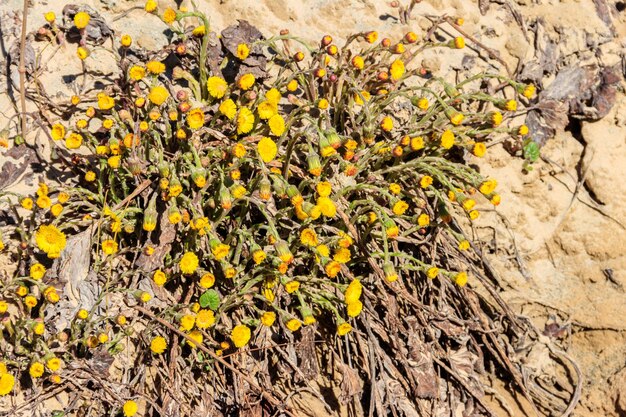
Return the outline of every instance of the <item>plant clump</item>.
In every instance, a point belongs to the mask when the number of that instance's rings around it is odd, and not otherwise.
[[[115,409],[127,416],[136,415],[140,396],[150,399],[156,413],[174,400],[188,416],[197,410],[244,408],[242,394],[274,410],[292,388],[307,385],[321,372],[318,354],[352,370],[365,388],[342,383],[342,396],[364,409],[381,414],[406,406],[396,385],[414,394],[413,407],[452,396],[475,402],[481,413],[486,413],[474,382],[460,378],[457,356],[465,353],[517,376],[519,368],[507,359],[502,333],[515,344],[526,325],[506,311],[495,291],[477,292],[476,287],[494,289],[463,230],[479,217],[482,209],[501,204],[496,180],[482,175],[469,162],[486,154],[490,138],[505,134],[523,142],[529,128],[509,123],[519,104],[534,96],[534,87],[497,75],[480,73],[453,84],[415,65],[415,58],[428,48],[449,48],[452,55],[466,46],[461,36],[444,43],[418,39],[412,31],[399,41],[379,40],[376,32],[356,33],[340,45],[327,35],[314,47],[287,33],[266,39],[245,21],[224,31],[218,40],[204,14],[184,9],[159,9],[155,1],[146,2],[145,11],[164,21],[176,36],[163,51],[148,52],[134,49],[130,35],[121,36],[110,51],[117,58],[122,75],[99,90],[77,94],[48,131],[55,156],[71,179],[62,184],[43,181],[33,196],[4,196],[14,221],[1,226],[0,248],[18,265],[14,275],[0,284],[0,353],[0,396],[32,387],[58,385],[70,378],[89,378],[79,369],[95,369],[130,349],[134,360],[122,360],[126,384],[122,395],[105,392],[98,396],[102,409]],[[211,395],[184,396],[167,389],[168,384],[200,386]],[[83,38],[93,20],[82,10],[72,17]],[[83,40],[76,52],[88,67],[91,45]],[[502,83],[497,93],[486,92],[491,79]],[[146,377],[144,364],[155,364],[159,369]],[[48,25],[56,27],[53,15],[45,14]]]

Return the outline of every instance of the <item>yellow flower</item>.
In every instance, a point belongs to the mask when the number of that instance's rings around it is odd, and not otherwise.
[[[68,193],[64,192],[60,192],[57,197],[59,203],[63,204],[67,202],[70,198],[70,196]]]
[[[429,102],[427,98],[423,97],[422,97],[417,100],[417,107],[421,109],[422,110],[427,110],[429,107]]]
[[[386,116],[387,117],[384,117],[380,123],[380,126],[383,131],[390,132],[393,128],[393,121],[390,117]]]
[[[29,373],[32,378],[38,378],[42,376],[44,372],[44,365],[40,362],[33,362],[30,367],[29,369]]]
[[[274,136],[280,136],[284,133],[285,129],[285,122],[282,116],[278,114],[277,114],[273,116],[268,120],[268,124],[271,132]]]
[[[124,403],[123,408],[123,412],[125,417],[132,417],[137,413],[138,407],[137,403],[133,400],[129,400]]]
[[[119,168],[121,161],[121,156],[117,155],[116,156],[112,156],[107,159],[107,163],[110,168],[115,169]]]
[[[267,137],[263,137],[259,142],[257,146],[257,151],[261,159],[266,163],[270,162],[276,157],[277,153],[277,146],[275,142],[271,138]]]
[[[398,59],[396,59],[391,65],[389,71],[392,80],[396,81],[398,80],[404,75],[405,71],[405,66],[402,60]]]
[[[201,329],[205,329],[211,326],[216,322],[213,310],[201,309],[196,316],[196,326]]]
[[[46,365],[47,366],[49,370],[54,371],[52,372],[59,370],[62,364],[62,361],[58,358],[54,357],[47,360]]]
[[[188,314],[184,314],[180,319],[180,325],[181,330],[188,331],[192,330],[195,324],[195,316]]]
[[[60,256],[60,252],[66,247],[66,236],[53,225],[41,225],[36,233],[36,241],[38,248],[47,254],[49,258],[57,258]]]
[[[230,246],[225,244],[219,243],[212,248],[212,252],[216,260],[220,260],[224,258],[228,255],[230,250]]]
[[[347,304],[347,310],[348,316],[352,317],[356,317],[361,313],[363,306],[362,302],[358,300],[355,301]]]
[[[320,209],[322,213],[325,217],[334,217],[336,214],[336,206],[334,202],[328,197],[319,197],[317,200],[317,204]]]
[[[475,156],[479,157],[483,157],[486,153],[487,149],[485,144],[483,142],[479,142],[474,145],[473,151],[472,151]]]
[[[44,18],[48,23],[52,23],[55,21],[56,17],[55,13],[53,12],[48,12],[44,14]]]
[[[300,282],[296,281],[290,281],[285,284],[285,290],[290,294],[298,290],[300,286]]]
[[[265,97],[267,101],[276,105],[280,100],[282,96],[279,90],[275,88],[272,88],[265,93]]]
[[[462,203],[462,207],[467,211],[468,211],[472,210],[476,203],[475,200],[471,199],[464,199]]]
[[[215,281],[215,277],[212,273],[206,272],[208,273],[203,274],[200,280],[199,285],[203,288],[210,288],[214,285]]]
[[[242,107],[239,112],[237,119],[237,133],[240,134],[244,133],[249,133],[253,129],[255,120],[254,114],[246,107]]]
[[[291,92],[293,92],[297,90],[298,86],[299,85],[297,80],[293,79],[287,85],[287,90]]]
[[[417,221],[419,226],[421,227],[425,227],[429,225],[430,223],[430,216],[424,213],[419,215]]]
[[[164,337],[158,336],[154,338],[153,338],[151,342],[150,347],[151,351],[156,354],[160,354],[162,353],[166,350],[167,346],[167,342]]]
[[[273,115],[277,114],[278,110],[277,104],[273,102],[268,101],[264,101],[258,104],[257,111],[260,118],[264,120],[270,119]]]
[[[479,191],[484,195],[488,195],[490,194],[494,191],[497,186],[497,181],[494,179],[489,179],[485,181],[479,186]]]
[[[350,304],[355,302],[359,300],[361,296],[362,292],[362,285],[359,279],[354,279],[348,286],[344,294],[346,304]]]
[[[163,73],[165,70],[165,65],[162,63],[158,61],[150,61],[146,63],[146,67],[149,72],[156,75]]]
[[[459,250],[464,251],[470,248],[470,244],[469,241],[465,240],[463,240],[459,242],[458,246]]]
[[[468,280],[468,277],[466,272],[461,272],[457,274],[455,278],[455,282],[458,286],[462,287],[465,286]]]
[[[116,241],[108,239],[109,240],[104,240],[102,243],[102,251],[107,255],[111,255],[116,253],[118,249],[118,245]]]
[[[264,326],[268,327],[272,326],[276,319],[276,313],[274,312],[264,312],[262,316],[261,317],[261,322]]]
[[[48,208],[51,204],[51,199],[46,195],[42,195],[37,199],[36,203],[38,207],[43,209]]]
[[[300,240],[302,244],[309,246],[317,246],[318,242],[318,238],[316,233],[313,229],[307,228],[303,230],[302,231],[300,235]]]
[[[427,277],[431,279],[432,279],[436,278],[439,273],[439,268],[435,267],[430,267],[426,272]]]
[[[232,148],[232,154],[237,158],[242,158],[246,155],[246,150],[245,146],[241,143],[236,143]]]
[[[300,329],[300,328],[302,324],[303,323],[296,319],[291,319],[286,323],[286,327],[292,332],[295,332]]]
[[[328,277],[333,278],[334,278],[338,275],[341,270],[341,265],[339,262],[335,261],[330,261],[325,267],[325,271]]]
[[[394,204],[392,209],[394,214],[399,215],[403,215],[409,207],[407,203],[402,200],[399,200]]]
[[[186,275],[189,275],[194,273],[198,267],[199,263],[198,257],[195,253],[191,252],[186,252],[181,259],[179,263],[180,268],[182,273]]]
[[[30,277],[36,280],[41,280],[45,274],[46,270],[45,266],[39,263],[36,263],[30,267]]]
[[[446,130],[442,133],[441,138],[441,146],[446,149],[450,149],[454,144],[455,140],[455,137],[452,131],[448,130]]]
[[[130,47],[132,43],[132,37],[129,35],[126,34],[121,37],[120,44],[124,47]]]
[[[262,250],[258,250],[253,253],[253,259],[255,263],[257,265],[261,263],[265,260],[267,256],[265,252]]]
[[[254,84],[256,80],[255,79],[254,75],[248,73],[243,75],[239,78],[239,79],[237,83],[238,87],[245,91],[251,88]]]
[[[144,8],[146,12],[150,13],[154,12],[157,8],[157,4],[156,0],[147,0]]]
[[[320,197],[329,197],[332,191],[332,187],[330,183],[326,181],[325,181],[318,183],[316,186],[316,190]]]
[[[194,130],[198,129],[204,125],[205,121],[205,114],[201,109],[197,108],[198,109],[193,109],[188,113],[187,118],[187,123],[190,128]]]
[[[463,37],[456,37],[454,40],[454,47],[457,49],[463,49],[465,46],[465,41]]]
[[[337,329],[337,332],[339,336],[343,336],[351,332],[352,331],[352,327],[349,323],[345,322],[344,322],[340,324]]]
[[[468,213],[471,220],[476,220],[479,216],[480,215],[479,211],[475,210],[473,210]]]
[[[357,55],[358,56],[354,56],[351,61],[352,66],[356,68],[357,69],[362,70],[364,67],[364,60],[361,56]]]
[[[52,126],[51,132],[51,136],[54,141],[59,140],[64,138],[66,133],[65,128],[62,124],[58,123],[57,123]]]
[[[154,104],[158,106],[162,105],[168,98],[170,94],[166,88],[160,85],[152,87],[148,97],[150,101]]]
[[[333,259],[341,264],[345,264],[350,261],[351,257],[351,253],[349,249],[345,248],[340,248],[338,249],[337,249],[333,257]]]
[[[206,33],[206,29],[205,25],[201,25],[193,29],[192,34],[194,36],[200,37],[205,35]]]
[[[3,396],[9,394],[13,389],[15,383],[15,379],[14,376],[8,373],[0,373],[0,396]]]
[[[378,33],[375,31],[372,31],[368,32],[364,35],[365,39],[368,43],[372,44],[376,41],[378,37]]]
[[[518,129],[518,134],[522,136],[524,136],[528,134],[529,133],[529,129],[527,125],[523,124]]]
[[[529,84],[524,87],[522,94],[525,97],[529,99],[533,97],[535,93],[536,89],[534,85],[533,84]]]
[[[322,110],[328,109],[329,105],[329,103],[327,99],[323,98],[318,101],[317,107]]]
[[[134,65],[129,70],[129,77],[137,82],[145,77],[145,70],[144,68],[140,66]]]
[[[113,98],[102,92],[97,94],[97,101],[98,105],[101,110],[108,110],[112,108],[115,104],[115,100]]]
[[[396,183],[392,183],[389,185],[389,189],[392,194],[397,195],[402,191],[400,190],[402,190],[400,185]]]
[[[238,349],[246,345],[249,341],[251,337],[251,331],[249,327],[245,325],[238,325],[231,331],[231,338],[234,344]]]
[[[327,245],[322,244],[318,246],[317,245],[316,249],[319,254],[325,257],[327,257],[330,255],[330,251]]]
[[[207,79],[207,88],[210,95],[215,98],[219,99],[223,97],[227,91],[228,85],[226,81],[222,77],[212,76]]]
[[[431,176],[425,175],[420,180],[420,187],[426,189],[424,188],[428,188],[433,183],[433,179]]]
[[[195,341],[195,343],[191,342],[188,341],[188,343],[191,348],[195,348],[196,347],[196,343],[198,344],[202,344],[203,340],[203,336],[201,332],[197,330],[193,330],[195,331],[190,332],[188,336],[193,340]]]
[[[507,111],[516,111],[517,109],[517,102],[514,100],[507,100],[504,106]]]
[[[79,148],[82,144],[82,140],[83,140],[82,136],[78,133],[72,132],[66,139],[65,144],[68,149],[75,149]]]
[[[166,274],[162,271],[158,270],[154,272],[153,276],[153,280],[157,286],[162,287],[166,282],[167,278]]]
[[[503,120],[503,116],[501,112],[497,111],[496,111],[489,113],[489,117],[491,122],[494,126],[499,126]]]
[[[90,18],[89,14],[85,12],[80,12],[76,13],[73,20],[74,20],[75,27],[79,29],[83,29],[89,24]]]
[[[224,115],[230,120],[234,119],[237,113],[237,106],[232,99],[227,99],[222,102],[219,107],[219,111]]]
[[[168,24],[172,23],[176,20],[177,16],[176,11],[171,8],[168,8],[164,11],[163,16],[163,21]]]
[[[244,60],[249,56],[250,50],[247,44],[238,44],[237,49],[237,56],[240,60]]]
[[[96,174],[92,171],[87,171],[84,177],[87,182],[91,182],[95,181],[96,177]]]
[[[463,114],[459,112],[456,112],[452,114],[450,118],[451,123],[455,125],[460,125],[464,119],[464,115]]]

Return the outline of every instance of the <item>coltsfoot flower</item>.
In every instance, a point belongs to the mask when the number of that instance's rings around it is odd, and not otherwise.
[[[186,275],[190,275],[194,273],[197,269],[199,265],[199,261],[198,257],[195,253],[191,252],[186,252],[182,257],[179,263],[179,266],[182,273]]]

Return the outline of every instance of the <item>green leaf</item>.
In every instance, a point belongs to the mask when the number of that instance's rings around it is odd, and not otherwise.
[[[538,160],[540,156],[540,149],[537,143],[531,140],[528,140],[524,145],[523,149],[524,157],[527,161],[534,162]]]
[[[215,310],[219,307],[220,301],[219,295],[216,291],[211,289],[202,294],[199,300],[199,305],[203,308],[209,307],[211,310]]]

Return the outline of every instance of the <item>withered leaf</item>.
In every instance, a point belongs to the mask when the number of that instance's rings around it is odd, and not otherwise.
[[[174,240],[176,236],[176,226],[170,223],[167,216],[161,213],[160,219],[158,248],[157,246],[151,256],[143,252],[141,253],[136,262],[136,266],[147,272],[151,272],[161,267],[165,256],[171,250],[171,244]]]
[[[3,154],[1,160],[3,160],[0,170],[0,191],[8,188],[16,182],[25,173],[28,168],[36,159],[35,151],[24,145],[11,148]]]
[[[362,392],[362,382],[356,371],[345,364],[340,365],[340,371],[342,375],[341,386],[341,392],[339,397],[340,403],[345,403],[349,402],[352,398],[358,395]]]
[[[114,32],[108,25],[103,17],[94,9],[87,5],[82,4],[80,5],[68,4],[63,9],[63,24],[66,29],[66,35],[70,40],[77,41],[80,39],[80,34],[78,30],[73,24],[73,17],[79,12],[85,12],[89,14],[90,19],[85,31],[88,40],[99,45],[105,42],[107,38],[112,37]]]
[[[238,24],[229,26],[221,32],[222,37],[221,42],[225,49],[237,58],[237,49],[240,44],[244,44],[252,48],[246,60],[240,61],[237,59],[229,61],[229,65],[223,70],[226,77],[234,79],[249,72],[257,78],[265,78],[267,75],[266,69],[267,59],[258,45],[252,46],[255,41],[264,39],[262,33],[255,27],[245,20],[238,20]]]

